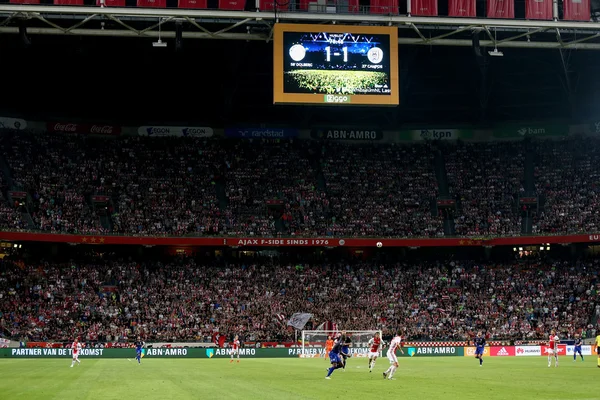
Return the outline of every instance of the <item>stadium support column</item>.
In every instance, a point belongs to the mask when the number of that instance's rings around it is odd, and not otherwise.
[[[571,79],[570,62],[571,50],[569,49],[559,48],[559,53],[560,57],[561,65],[563,69],[564,76],[563,81],[563,86],[567,95],[567,99],[569,103],[570,118],[576,118],[575,112],[577,111],[575,101],[576,98],[574,90]],[[557,30],[557,39],[561,41],[560,31]]]
[[[481,122],[487,121],[487,116],[490,93],[491,92],[488,81],[488,66],[489,62],[488,59],[482,51],[480,45],[480,38],[481,28],[477,28],[473,30],[472,39],[472,45],[476,62],[479,68],[480,73],[479,90],[479,105],[480,113],[479,118]]]
[[[233,115],[235,112],[235,100],[240,80],[252,71],[241,71],[248,49],[248,42],[241,42],[238,49],[238,44],[235,44],[229,56],[230,58],[230,62],[226,63],[229,71],[228,72],[229,79],[225,79],[223,83],[224,102],[223,113],[223,120],[228,121],[235,117]],[[252,62],[248,68],[253,68]]]

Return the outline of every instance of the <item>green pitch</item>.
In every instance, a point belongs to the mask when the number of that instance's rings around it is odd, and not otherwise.
[[[544,357],[504,358],[487,358],[481,369],[475,359],[463,357],[421,358],[401,359],[395,381],[382,380],[382,372],[389,366],[386,359],[379,359],[373,373],[369,373],[366,358],[353,358],[348,361],[348,371],[335,370],[330,381],[324,379],[328,363],[323,359],[244,359],[238,364],[230,364],[228,359],[144,359],[141,365],[126,359],[82,359],[82,365],[70,368],[70,359],[0,359],[0,398],[14,400],[27,399],[60,400],[83,399],[115,400],[188,399],[284,399],[383,399],[396,398],[426,400],[507,400],[556,400],[560,399],[589,400],[600,398],[600,370],[597,366],[596,357],[590,356],[584,362],[573,363],[571,358],[563,357],[559,368],[548,368]]]

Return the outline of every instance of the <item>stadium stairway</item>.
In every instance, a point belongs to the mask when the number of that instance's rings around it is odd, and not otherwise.
[[[24,188],[14,188],[15,185],[9,165],[4,156],[5,155],[0,154],[0,169],[5,181],[7,184],[7,189],[5,193],[5,188],[2,188],[4,197],[8,202],[8,204],[14,204],[14,200],[10,194],[9,190],[18,189],[24,191]],[[21,213],[22,220],[26,222],[29,229],[35,229],[36,227],[29,211],[30,206],[32,206],[32,199],[29,193],[27,193],[26,198],[25,204],[18,209]]]
[[[538,199],[537,209],[530,210],[525,208],[521,214],[522,218],[521,223],[521,234],[530,234],[533,232],[534,216],[536,212],[542,211],[543,206],[541,197],[537,195],[535,184],[535,175],[536,155],[532,143],[530,139],[525,139],[523,143],[525,150],[525,155],[523,177],[523,183],[524,195],[527,197],[537,197]]]
[[[445,160],[440,149],[434,149],[433,167],[438,189],[438,199],[451,199],[448,181]],[[454,217],[459,211],[460,199],[458,199],[454,210],[446,208],[443,209],[443,224],[444,234],[447,236],[451,236],[455,235],[455,226]],[[434,201],[432,205],[432,215],[435,216],[439,214],[439,211],[437,206],[437,202]]]

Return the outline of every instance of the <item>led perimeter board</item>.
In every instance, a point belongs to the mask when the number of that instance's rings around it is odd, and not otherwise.
[[[297,104],[341,104],[395,106],[399,104],[398,63],[398,30],[392,27],[323,25],[275,24],[274,33],[274,104],[290,103]]]

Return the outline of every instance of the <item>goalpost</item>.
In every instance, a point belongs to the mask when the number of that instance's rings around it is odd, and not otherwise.
[[[325,353],[326,341],[330,335],[334,340],[341,331],[339,330],[303,330],[301,340],[301,352],[300,357],[329,357]],[[368,344],[369,340],[374,337],[375,333],[379,332],[381,338],[382,334],[381,330],[349,330],[345,332],[352,341],[350,348],[350,354],[354,357],[366,357],[369,351]],[[380,346],[380,353],[381,351],[383,346]]]

